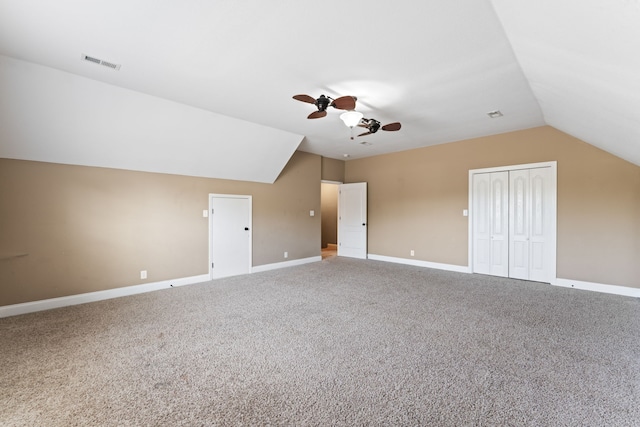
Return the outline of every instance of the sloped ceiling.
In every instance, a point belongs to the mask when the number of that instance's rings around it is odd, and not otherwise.
[[[106,1],[58,0],[0,0],[0,156],[273,183],[295,149],[335,158],[357,158],[549,124],[640,166],[640,7],[638,1],[554,0],[359,1],[325,0],[321,2],[279,1],[114,0]],[[315,107],[291,99],[302,92],[313,97],[351,95],[358,97],[357,110],[384,123],[400,121],[403,129],[353,139],[333,108],[324,119],[306,120]],[[82,53],[122,65],[119,71],[80,60]],[[492,120],[486,113],[499,109],[504,116]]]
[[[528,1],[492,0],[520,66],[543,113],[545,123],[640,166],[640,0],[544,0]]]

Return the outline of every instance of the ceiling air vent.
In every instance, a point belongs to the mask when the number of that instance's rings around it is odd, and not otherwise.
[[[82,53],[81,58],[82,60],[90,62],[104,66],[110,68],[114,70],[119,70],[121,66],[121,65],[106,61],[93,57],[83,54]]]

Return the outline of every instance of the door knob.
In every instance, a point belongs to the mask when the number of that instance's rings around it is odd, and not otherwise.
[[[247,227],[245,227],[244,230],[247,231],[250,229]]]
[[[367,224],[363,223],[362,222],[362,226],[365,226]]]

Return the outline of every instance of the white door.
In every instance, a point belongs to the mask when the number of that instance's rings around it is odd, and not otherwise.
[[[512,248],[514,265],[510,272],[511,277],[544,282],[551,282],[555,275],[555,238],[554,216],[555,208],[555,190],[552,184],[552,172],[550,168],[534,168],[524,171],[511,171],[512,181],[515,194],[512,198],[513,219],[514,229],[511,235],[514,240]],[[521,205],[519,193],[522,186],[524,190],[523,205],[528,204],[523,213],[517,212]],[[519,182],[521,176],[523,184]],[[524,230],[526,236],[521,235]],[[519,224],[522,219],[523,225]]]
[[[551,168],[535,168],[531,169],[510,171],[510,261],[509,276],[513,278],[547,282],[552,280],[552,267],[555,255],[552,246],[552,202],[554,198],[551,186]]]
[[[508,193],[509,177],[508,172],[492,172],[494,173],[474,174],[473,179],[473,223],[474,237],[473,241],[474,249],[473,253],[474,259],[473,266],[476,273],[507,277],[509,272],[508,221]]]
[[[493,169],[472,171],[471,180],[472,229],[470,243],[472,247],[472,272],[545,282],[552,282],[556,274],[556,252],[555,248],[556,236],[556,175],[555,162],[550,162],[551,166],[533,167],[535,165],[514,166],[502,171]]]
[[[367,258],[367,183],[353,183],[339,185],[338,208],[338,246],[337,255],[365,259]]]
[[[217,195],[210,195],[210,202],[210,265],[211,279],[250,273],[251,269],[251,245],[252,233],[251,228],[252,224],[251,211],[252,201],[251,196]]]
[[[510,171],[509,212],[509,216],[511,220],[509,226],[510,233],[509,244],[510,255],[509,266],[509,277],[528,280],[529,276],[529,254],[530,218],[531,209],[529,171],[529,169]]]

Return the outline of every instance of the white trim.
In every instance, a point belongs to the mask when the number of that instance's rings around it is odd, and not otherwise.
[[[611,285],[567,279],[558,278],[551,284],[555,286],[573,288],[583,290],[620,295],[625,296],[640,298],[640,288],[633,288],[622,286]]]
[[[69,306],[144,293],[174,287],[187,285],[209,281],[209,274],[175,279],[137,285],[123,287],[106,290],[73,295],[29,302],[5,306],[0,307],[0,318]]]
[[[573,288],[583,290],[640,298],[640,288],[636,288],[596,283],[567,279],[557,278],[550,284],[555,286]],[[455,265],[436,263],[411,259],[391,257],[372,254],[368,254],[369,259],[374,260],[436,269],[471,274],[472,272],[470,267]]]
[[[469,171],[471,175],[471,173],[486,173],[515,170],[530,169],[545,167],[557,167],[557,161],[547,161],[549,162],[532,163],[526,164],[510,165],[487,168],[475,169]]]
[[[283,268],[301,265],[309,263],[321,261],[323,257],[319,256],[310,257],[282,262],[275,263],[262,265],[253,267],[251,271],[253,273],[263,272]]]
[[[380,261],[389,262],[436,269],[456,272],[465,273],[471,273],[470,267],[466,266],[454,265],[411,259],[392,257],[380,255],[372,254],[368,254],[368,259]]]
[[[321,180],[321,183],[328,184],[330,184],[339,185],[344,183],[341,181],[323,180]]]

